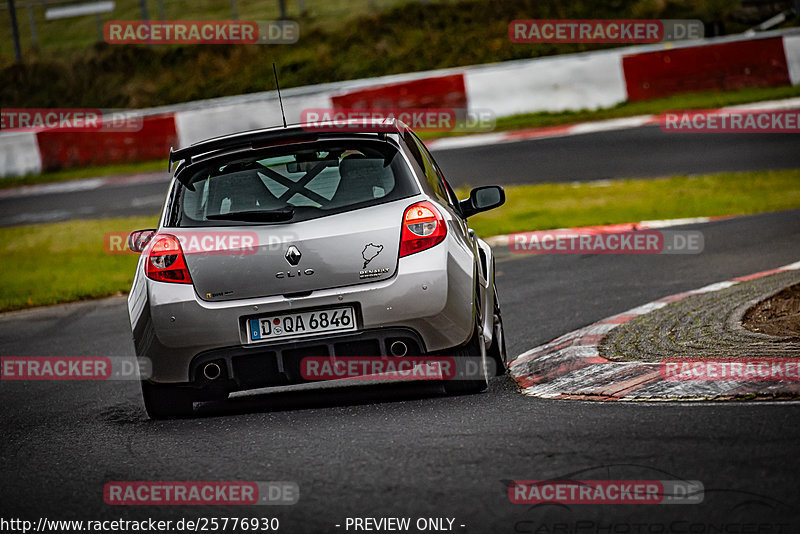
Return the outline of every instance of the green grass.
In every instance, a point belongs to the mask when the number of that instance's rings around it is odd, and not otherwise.
[[[688,177],[567,184],[548,184],[507,187],[507,202],[502,208],[470,218],[470,224],[482,237],[518,231],[696,216],[746,214],[800,208],[800,170],[730,173]],[[125,232],[155,226],[157,217],[143,217],[58,223],[0,229],[0,255],[3,259],[3,270],[0,276],[0,311],[4,311],[119,294],[129,290],[137,257],[133,255],[111,255],[104,252],[103,237],[108,232]],[[465,196],[463,189],[458,196]]]
[[[39,45],[39,51],[56,52],[92,46],[98,39],[95,16],[85,16],[45,21],[45,9],[42,2],[37,2],[32,11]],[[352,18],[377,12],[400,2],[400,0],[304,0],[305,13],[300,13],[298,1],[287,0],[287,17],[293,19],[299,19],[307,23],[335,26],[345,23]],[[193,20],[216,19],[228,20],[232,18],[231,4],[229,0],[196,0],[178,2],[163,0],[165,20],[189,19]],[[280,13],[277,1],[251,0],[236,0],[239,20],[274,20],[279,18]],[[113,12],[100,15],[101,21],[141,19],[140,0],[116,0],[116,6]],[[17,2],[17,16],[21,42],[27,54],[34,53],[28,8],[21,6],[32,2]],[[13,43],[8,10],[4,8],[0,13],[0,54],[8,56],[13,55]],[[147,0],[149,18],[156,20],[160,17],[158,0]]]
[[[25,55],[22,64],[13,64],[5,10],[0,10],[0,101],[6,107],[48,107],[143,108],[274,89],[272,62],[278,63],[282,88],[411,72],[522,59],[610,48],[614,45],[553,43],[517,44],[508,39],[508,24],[512,19],[655,18],[724,21],[727,32],[736,33],[750,24],[734,13],[741,0],[721,0],[713,2],[655,2],[651,0],[491,0],[304,0],[309,14],[298,15],[297,0],[287,0],[289,18],[296,18],[300,25],[300,40],[294,45],[112,45],[95,42],[94,17],[80,17],[41,25],[42,50],[34,52],[24,34]],[[226,0],[199,0],[191,2],[166,2],[168,18],[193,19],[229,17],[230,3]],[[262,20],[276,17],[275,3],[258,0],[239,0],[240,18]],[[139,19],[136,0],[119,0],[114,19]],[[149,1],[151,18],[157,18],[156,0]],[[26,27],[27,13],[20,9],[20,27]]]
[[[537,230],[649,220],[704,216],[738,215],[800,208],[800,170],[728,173],[695,176],[679,176],[661,179],[639,180],[622,180],[582,183],[547,184],[507,187],[507,203],[499,209],[477,215],[470,219],[470,224],[478,234],[485,237],[518,231]],[[458,191],[460,197],[466,196],[466,191]]]
[[[133,278],[137,255],[113,255],[105,253],[103,237],[108,232],[127,232],[138,229],[155,227],[157,216],[131,218],[70,222],[0,229],[0,255],[3,259],[3,271],[0,277],[0,311],[4,311],[108,296],[128,291]]]

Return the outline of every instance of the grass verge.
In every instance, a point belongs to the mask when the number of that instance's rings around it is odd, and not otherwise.
[[[470,219],[470,226],[483,237],[521,231],[619,223],[646,220],[704,216],[738,215],[800,208],[800,169],[779,171],[727,173],[693,176],[678,176],[660,179],[638,179],[577,183],[544,184],[506,187],[507,203],[499,209],[477,215]],[[468,194],[464,190],[458,192],[461,199]]]
[[[134,255],[113,255],[105,253],[103,237],[108,232],[122,232],[154,227],[158,218],[155,214],[151,217],[140,217],[68,222],[0,229],[0,255],[3,259],[3,272],[0,276],[0,311],[5,311],[108,296],[129,291],[138,257]]]
[[[507,187],[507,204],[498,210],[476,216],[470,220],[471,226],[483,237],[517,231],[695,216],[744,214],[800,208],[800,170],[730,173],[691,177],[681,176],[659,179],[629,180],[567,184],[547,184]],[[4,265],[0,280],[0,311],[4,311],[112,295],[127,291],[131,283],[137,259],[136,255],[111,255],[104,252],[103,237],[108,232],[125,232],[154,226],[158,218],[154,216],[59,223],[0,229],[0,252]]]

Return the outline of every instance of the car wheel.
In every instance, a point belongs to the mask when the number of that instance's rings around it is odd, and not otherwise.
[[[449,352],[448,355],[453,357],[456,366],[454,377],[444,381],[445,392],[449,394],[458,394],[477,393],[488,389],[488,375],[486,361],[486,352],[482,346],[482,339],[477,328],[470,341],[465,345]]]
[[[153,419],[188,416],[193,413],[193,403],[195,399],[195,393],[190,389],[172,385],[158,385],[150,383],[146,381],[141,381],[142,396],[148,416]]]
[[[507,356],[504,332],[501,311],[495,287],[494,294],[494,314],[493,340],[491,345],[487,351],[487,356],[493,359],[495,364],[495,376],[501,376],[505,374],[507,370]]]

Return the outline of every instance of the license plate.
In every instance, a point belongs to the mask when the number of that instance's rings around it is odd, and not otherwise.
[[[248,320],[248,337],[250,342],[256,342],[275,339],[293,337],[323,332],[356,330],[354,310],[351,306],[339,308],[278,315]]]

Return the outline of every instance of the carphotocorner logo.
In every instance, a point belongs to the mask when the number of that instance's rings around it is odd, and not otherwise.
[[[386,122],[390,119],[396,119],[416,131],[441,132],[482,132],[494,130],[497,120],[492,110],[478,109],[432,108],[308,108],[301,113],[301,122],[306,130],[320,132],[361,131],[366,123],[379,130],[383,125],[388,133],[395,128]]]
[[[142,117],[126,110],[105,110],[90,108],[2,108],[0,112],[0,131],[35,131],[72,132],[76,133],[85,132],[135,132],[141,130],[143,123]]]
[[[300,494],[299,485],[294,482],[273,481],[267,482],[260,481],[248,482],[226,481],[113,481],[105,484],[103,490],[104,502],[109,505],[179,505],[183,506],[194,505],[200,506],[217,505],[293,505],[299,501]]]
[[[697,254],[702,252],[704,247],[704,237],[701,231],[667,230],[657,230],[617,231],[588,227],[584,228],[567,229],[514,233],[509,236],[509,248],[512,253],[529,254]]]
[[[299,26],[297,22],[289,20],[265,21],[212,20],[191,21],[187,20],[157,21],[143,20],[117,20],[104,23],[104,40],[110,44],[293,44],[299,40]]]
[[[702,39],[704,35],[704,25],[702,21],[692,19],[680,20],[632,20],[628,19],[610,20],[599,20],[595,19],[583,20],[560,19],[556,20],[538,19],[540,20],[514,20],[509,23],[508,30],[509,39],[515,43],[618,43],[641,44],[671,41]]]
[[[694,111],[671,111],[663,113],[659,118],[659,123],[663,132],[671,133],[800,133],[800,110],[696,110]]]

